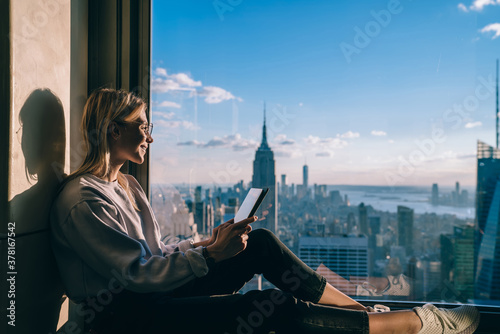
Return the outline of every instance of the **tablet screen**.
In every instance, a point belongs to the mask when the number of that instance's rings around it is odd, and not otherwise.
[[[247,218],[253,215],[257,210],[264,197],[267,192],[267,190],[255,188],[251,188],[235,216],[234,222],[238,222]]]

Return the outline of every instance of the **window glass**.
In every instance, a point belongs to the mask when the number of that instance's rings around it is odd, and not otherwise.
[[[270,229],[307,264],[325,276],[335,287],[358,299],[463,302],[500,305],[500,291],[494,284],[500,280],[500,230],[498,209],[500,205],[500,154],[498,150],[497,68],[500,4],[478,0],[455,1],[412,1],[408,0],[362,1],[231,1],[230,0],[153,2],[152,121],[155,129],[151,149],[151,199],[165,243],[186,238],[207,238],[215,227],[232,218],[251,186],[271,188],[253,227]],[[245,289],[271,286],[261,277],[256,277]]]

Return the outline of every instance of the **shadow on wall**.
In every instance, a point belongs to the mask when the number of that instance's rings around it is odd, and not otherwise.
[[[55,332],[63,293],[63,289],[50,243],[49,220],[51,205],[64,174],[66,138],[64,108],[58,97],[48,89],[36,89],[27,98],[19,113],[21,127],[16,134],[21,146],[25,162],[25,174],[32,186],[12,199],[9,204],[9,221],[15,223],[15,267],[17,274],[15,278],[15,327],[10,327],[17,332],[35,332],[46,333]]]
[[[30,94],[19,113],[19,119],[21,126],[16,133],[17,138],[20,142],[25,162],[25,173],[30,183],[37,182],[32,187],[14,197],[10,203],[10,221],[15,221],[17,230],[33,232],[48,228],[48,217],[52,198],[60,183],[62,166],[65,162],[65,145],[66,141],[64,110],[60,99],[48,89],[37,89]]]

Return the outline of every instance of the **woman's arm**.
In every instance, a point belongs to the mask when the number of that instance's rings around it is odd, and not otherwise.
[[[117,272],[127,281],[127,289],[138,292],[169,291],[178,287],[197,277],[201,277],[207,274],[208,268],[202,253],[202,247],[188,249],[184,252],[180,251],[174,252],[165,256],[153,255],[148,256],[147,245],[143,245],[143,240],[137,240],[128,236],[127,232],[120,223],[117,211],[111,204],[103,201],[84,201],[75,206],[65,221],[59,224],[57,228],[60,232],[57,242],[64,243],[76,253],[81,261],[104,278],[112,279]]]

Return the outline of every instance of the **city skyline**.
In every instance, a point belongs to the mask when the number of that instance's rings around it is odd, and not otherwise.
[[[252,160],[260,139],[262,104],[268,102],[269,144],[276,156],[276,175],[287,174],[288,183],[300,184],[302,179],[301,167],[306,158],[309,166],[309,184],[408,185],[430,186],[434,183],[453,185],[457,180],[465,187],[475,185],[476,139],[495,144],[494,106],[494,74],[499,40],[494,29],[500,7],[491,5],[479,8],[477,2],[446,1],[437,3],[400,1],[394,9],[388,1],[353,4],[344,2],[334,4],[324,1],[311,6],[305,1],[244,2],[221,14],[211,3],[194,5],[188,1],[180,3],[153,3],[153,81],[152,117],[155,129],[152,151],[152,181],[170,183],[179,182],[228,184],[251,179]],[[347,56],[348,45],[355,46],[359,29],[375,27],[378,22],[380,32],[372,36],[366,46]],[[411,159],[419,161],[405,173],[401,173]]]

